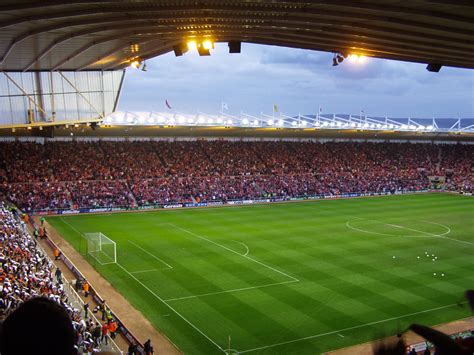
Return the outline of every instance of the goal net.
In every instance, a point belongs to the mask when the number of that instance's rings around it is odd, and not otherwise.
[[[100,263],[102,265],[111,264],[117,262],[116,253],[116,243],[109,238],[103,234],[99,232],[100,233],[85,233],[84,236],[87,242],[87,253]]]

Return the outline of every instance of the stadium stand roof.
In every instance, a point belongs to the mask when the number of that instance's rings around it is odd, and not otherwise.
[[[171,51],[191,38],[211,38],[216,42],[236,41],[345,53],[355,53],[376,57],[474,69],[474,3],[469,0],[412,0],[408,1],[378,0],[348,1],[344,0],[285,1],[186,0],[162,1],[140,0],[3,0],[0,6],[0,71],[99,70],[116,70],[128,66],[133,56],[145,60]]]

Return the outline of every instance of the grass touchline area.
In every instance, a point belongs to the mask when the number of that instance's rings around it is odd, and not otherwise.
[[[472,286],[474,201],[471,197],[443,194],[419,194],[358,199],[324,200],[294,203],[238,206],[225,208],[179,209],[134,213],[92,214],[48,218],[49,223],[70,243],[118,290],[158,328],[186,353],[200,354],[221,353],[227,351],[229,335],[232,340],[232,348],[242,353],[288,353],[313,354],[357,344],[397,333],[413,322],[433,325],[467,317],[468,313],[460,301],[464,290]],[[100,254],[89,253],[83,234],[101,232],[117,244],[117,264],[101,265]]]

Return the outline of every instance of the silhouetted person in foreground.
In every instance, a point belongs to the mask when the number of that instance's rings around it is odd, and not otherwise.
[[[464,339],[458,343],[448,335],[429,327],[417,324],[411,324],[408,329],[414,332],[433,344],[436,350],[436,355],[472,355],[474,352],[474,342],[472,338]],[[392,343],[382,342],[378,343],[374,348],[374,354],[379,355],[405,355],[405,345],[400,333],[398,341]],[[474,290],[469,290],[465,292],[465,296],[468,302],[471,312],[474,312]]]
[[[27,301],[21,305],[9,316],[4,320],[0,335],[0,353],[3,355],[27,355],[31,354],[42,355],[76,355],[77,351],[75,347],[75,333],[72,322],[65,309],[55,302],[46,298],[37,297]]]

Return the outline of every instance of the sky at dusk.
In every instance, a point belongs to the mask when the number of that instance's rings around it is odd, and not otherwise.
[[[166,99],[177,112],[190,114],[198,111],[209,114],[217,114],[221,109],[222,101],[227,104],[229,114],[237,115],[241,112],[257,115],[262,112],[272,115],[273,105],[277,104],[280,112],[288,115],[315,114],[321,106],[323,113],[359,114],[362,109],[368,116],[409,117],[474,117],[474,70],[443,67],[439,73],[427,72],[425,64],[409,63],[369,58],[362,64],[356,64],[346,60],[337,67],[332,67],[332,53],[247,44],[242,44],[242,54],[229,54],[227,44],[217,44],[210,57],[199,57],[197,52],[189,52],[181,57],[175,57],[173,52],[147,61],[147,72],[131,69],[127,70],[118,110],[125,111],[167,111]]]

